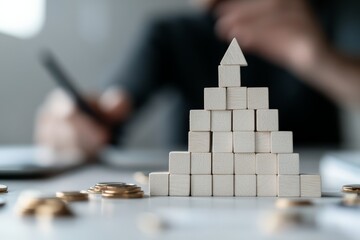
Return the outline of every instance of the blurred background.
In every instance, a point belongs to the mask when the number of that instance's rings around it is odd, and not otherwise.
[[[54,83],[38,61],[38,54],[41,49],[48,48],[55,53],[83,90],[89,92],[100,90],[110,68],[116,62],[123,61],[130,46],[141,28],[148,19],[159,14],[183,11],[190,8],[188,0],[48,0],[25,0],[30,6],[39,5],[38,15],[44,14],[43,25],[38,33],[32,36],[30,32],[22,34],[17,32],[18,37],[6,34],[1,30],[7,27],[0,25],[0,129],[0,144],[29,144],[33,142],[33,133],[34,119],[37,109],[51,89],[55,87]],[[127,130],[128,139],[127,146],[152,147],[171,145],[176,141],[176,132],[172,126],[176,125],[176,121],[169,121],[169,117],[176,114],[176,109],[182,102],[180,96],[174,99],[172,90],[163,92],[152,99],[147,109],[143,109],[136,119]],[[360,114],[354,111],[350,112],[343,110],[341,117],[343,127],[344,147],[360,147]],[[338,40],[337,45],[346,48],[346,32],[343,38]],[[5,6],[7,2],[18,2],[12,1],[0,0],[0,4]],[[39,20],[38,25],[42,25],[41,16],[37,16]],[[18,8],[19,13],[28,8]]]

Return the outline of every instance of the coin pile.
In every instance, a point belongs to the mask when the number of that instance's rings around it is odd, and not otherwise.
[[[360,184],[352,184],[350,185],[345,185],[342,187],[342,191],[344,194],[343,200],[342,201],[342,205],[347,206],[360,206]]]
[[[33,215],[43,217],[48,217],[69,216],[73,215],[71,211],[65,202],[58,198],[54,196],[33,196],[26,194],[19,197],[17,205],[17,212],[21,215]]]
[[[309,200],[303,199],[292,199],[284,198],[280,198],[276,200],[276,207],[280,209],[285,209],[293,207],[300,207],[313,206],[313,202]]]
[[[62,200],[67,202],[80,201],[87,201],[88,199],[88,193],[84,191],[63,191],[61,192],[56,192],[56,197],[60,198]]]
[[[89,188],[86,192],[96,194],[100,194],[105,198],[143,198],[144,194],[144,193],[140,187],[134,184],[125,183],[121,182],[102,182],[98,183],[94,186]]]
[[[5,185],[0,185],[0,193],[7,193],[8,191],[8,187]]]

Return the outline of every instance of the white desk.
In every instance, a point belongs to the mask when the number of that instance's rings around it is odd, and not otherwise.
[[[20,217],[15,214],[14,207],[18,196],[21,191],[27,189],[35,189],[50,192],[61,190],[83,190],[100,181],[118,181],[135,182],[132,178],[132,172],[99,165],[92,165],[48,179],[32,180],[0,180],[0,183],[8,185],[9,193],[1,195],[7,200],[7,204],[0,209],[0,240],[23,239],[146,239],[277,239],[352,239],[345,235],[339,226],[348,218],[334,217],[334,211],[338,211],[335,216],[346,215],[350,210],[335,206],[339,198],[324,197],[316,200],[316,206],[294,210],[306,215],[311,221],[305,224],[274,234],[267,233],[262,226],[267,223],[268,216],[276,211],[274,204],[276,198],[228,198],[212,197],[206,198],[184,197],[157,197],[129,200],[106,199],[96,198],[86,202],[71,203],[71,207],[75,214],[74,218],[60,218],[49,221],[39,220],[32,217]],[[137,219],[146,212],[154,212],[169,226],[156,235],[148,235],[138,229]],[[301,151],[301,171],[316,172],[316,168],[321,152]],[[360,213],[357,209],[351,211],[352,220],[359,222],[360,214],[354,216],[354,211]],[[148,186],[143,186],[146,192]]]

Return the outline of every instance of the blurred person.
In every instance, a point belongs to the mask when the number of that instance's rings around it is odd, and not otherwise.
[[[350,21],[359,23],[360,16],[356,12],[360,5],[355,1],[338,2],[334,1],[276,0],[198,0],[205,11],[158,18],[146,26],[125,66],[117,67],[107,90],[95,97],[88,97],[94,107],[113,124],[122,124],[132,115],[162,86],[172,86],[179,90],[186,101],[184,106],[182,143],[186,144],[188,127],[188,109],[203,109],[203,87],[217,87],[217,67],[231,39],[236,37],[247,59],[248,67],[242,69],[242,85],[250,87],[270,87],[270,108],[279,109],[280,129],[294,131],[294,144],[311,146],[328,145],[338,146],[341,142],[341,133],[338,107],[360,108],[360,62],[358,56],[345,55],[336,49],[332,42],[342,33],[341,28],[351,28],[346,32],[355,46],[360,40],[359,25],[349,25]],[[59,100],[53,93],[39,111],[36,132],[38,144],[60,149],[76,148],[88,155],[95,154],[108,143],[113,133],[105,126],[100,126],[82,114],[68,101],[69,108],[60,115]],[[347,14],[345,19],[341,14],[344,6],[355,11]],[[58,129],[68,129],[63,132]]]

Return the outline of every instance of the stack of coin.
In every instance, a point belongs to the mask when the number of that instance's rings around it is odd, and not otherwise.
[[[142,198],[144,195],[144,193],[140,187],[134,184],[130,184],[121,182],[101,182],[94,185],[96,186],[90,187],[87,191],[90,193],[100,194],[105,198]]]
[[[280,209],[285,209],[293,207],[300,207],[313,206],[313,202],[309,200],[303,199],[294,199],[284,198],[280,198],[276,200],[276,207]]]
[[[84,191],[64,191],[60,192],[56,192],[56,197],[61,198],[59,199],[63,200],[67,202],[78,201],[87,201],[88,199],[88,193]]]
[[[20,215],[33,215],[42,217],[44,216],[48,217],[67,216],[71,216],[72,213],[66,203],[60,199],[56,197],[52,197],[50,196],[46,197],[42,196],[38,197],[32,197],[28,196],[26,197],[20,197],[17,206],[17,210]]]
[[[352,184],[350,185],[344,185],[342,188],[342,192],[344,193],[344,197],[342,201],[342,204],[346,206],[360,206],[360,184]]]
[[[5,185],[0,185],[0,193],[7,193],[8,191],[8,187]]]

